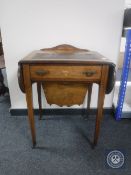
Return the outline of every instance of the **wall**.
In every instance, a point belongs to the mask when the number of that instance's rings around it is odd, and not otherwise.
[[[125,0],[125,7],[130,8],[131,8],[131,0]]]
[[[117,58],[119,50],[119,46],[121,33],[123,13],[124,7],[124,0],[105,0],[46,0],[11,0],[13,1],[5,0],[0,0],[0,17],[3,45],[7,70],[8,83],[10,92],[11,100],[11,108],[26,108],[25,96],[21,92],[18,86],[17,75],[18,61],[25,56],[30,52],[34,50],[46,47],[52,47],[56,45],[64,43],[71,44],[77,47],[90,49],[95,50],[99,52],[105,56],[109,58],[115,63],[117,62]],[[93,93],[91,105],[94,107],[96,106],[97,86],[95,85],[93,89]],[[105,104],[106,107],[110,107],[112,103],[112,94],[106,97]],[[34,106],[37,107],[37,97],[35,94],[34,101]],[[51,107],[44,102],[44,107]],[[36,90],[34,86],[34,93]],[[86,104],[82,105],[83,108]]]

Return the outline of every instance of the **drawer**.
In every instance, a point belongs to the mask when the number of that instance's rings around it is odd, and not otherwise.
[[[34,66],[30,66],[30,72],[32,81],[33,80],[64,80],[75,80],[83,81],[90,80],[99,80],[101,76],[101,66],[70,66],[50,65],[43,65],[37,66],[38,65]]]

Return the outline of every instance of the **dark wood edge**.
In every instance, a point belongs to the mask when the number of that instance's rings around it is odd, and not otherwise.
[[[51,64],[59,66],[58,65],[60,66],[64,64],[65,65],[75,65],[79,66],[84,65],[91,65],[95,66],[100,65],[105,65],[114,66],[115,68],[115,64],[109,61],[108,63],[108,61],[104,62],[105,61],[98,61],[100,62],[96,61],[85,61],[87,60],[83,61],[79,60],[75,61],[71,60],[70,61],[62,60],[56,60],[58,61],[54,60],[33,60],[33,63],[32,60],[20,60],[18,63],[19,65],[24,64],[28,64],[33,65],[37,63],[39,65],[44,65],[48,64],[46,65],[50,64],[51,66]]]

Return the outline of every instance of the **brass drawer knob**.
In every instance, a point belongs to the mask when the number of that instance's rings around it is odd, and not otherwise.
[[[41,76],[45,75],[49,73],[49,71],[45,70],[37,70],[35,73],[40,76]]]
[[[91,71],[87,71],[81,72],[88,77],[90,77],[94,75],[95,73],[96,75],[96,71],[95,71],[89,70]]]

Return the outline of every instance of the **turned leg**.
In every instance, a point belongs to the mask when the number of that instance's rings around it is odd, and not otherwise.
[[[108,74],[108,66],[103,66],[102,70],[101,81],[99,86],[98,101],[98,107],[96,119],[95,131],[94,136],[94,146],[97,145],[99,134],[100,130],[100,126],[102,118],[103,113],[103,109],[105,94],[106,87]]]
[[[37,84],[37,89],[38,97],[39,111],[39,118],[41,121],[42,115],[42,106],[41,93],[41,83],[39,81]]]
[[[32,90],[32,85],[30,77],[29,65],[25,65],[23,66],[24,80],[25,89],[26,97],[27,105],[28,113],[28,117],[30,126],[32,139],[33,147],[36,145],[36,141],[35,126],[34,116],[33,109],[33,105]]]

